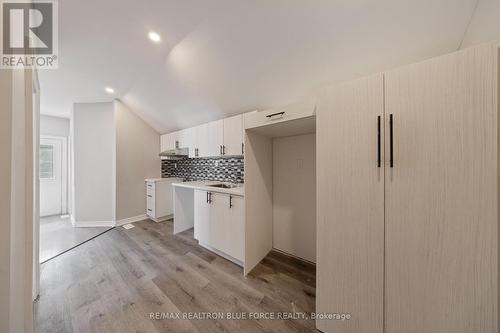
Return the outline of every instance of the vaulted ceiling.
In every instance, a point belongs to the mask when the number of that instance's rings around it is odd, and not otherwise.
[[[69,117],[74,102],[99,102],[120,99],[159,132],[164,133],[242,112],[288,104],[312,94],[322,86],[454,51],[460,48],[500,37],[500,0],[229,0],[85,0],[59,0],[59,69],[41,71],[40,80],[42,93],[41,113]],[[152,30],[162,34],[162,43],[154,44],[146,36]],[[111,96],[104,91],[104,86],[112,86],[116,92]]]

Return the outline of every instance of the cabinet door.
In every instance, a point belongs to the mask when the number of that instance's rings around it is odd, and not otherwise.
[[[211,212],[210,214],[211,208],[207,191],[195,190],[194,197],[194,238],[200,242],[205,244],[210,245],[211,235]]]
[[[384,177],[383,166],[378,164],[378,116],[381,124],[380,132],[383,133],[383,75],[378,75],[334,87],[324,92],[318,101],[317,114],[317,271],[316,313],[349,313],[353,317],[349,320],[316,320],[317,328],[326,333],[355,333],[364,332],[383,333],[384,245]],[[383,161],[383,150],[379,158]]]
[[[209,151],[210,145],[207,138],[208,138],[208,128],[207,124],[203,124],[198,126],[197,125],[194,129],[195,147],[196,148],[198,153],[196,157],[206,157],[210,156]]]
[[[190,128],[179,131],[178,134],[179,148],[189,148],[192,143],[192,129]]]
[[[393,168],[386,164],[386,333],[435,333],[498,332],[498,222],[497,207],[498,187],[497,168],[498,84],[497,51],[485,46],[463,51],[389,72],[385,75],[386,89],[386,120],[393,114]],[[389,128],[386,122],[386,143],[390,145]],[[390,158],[387,145],[387,158]]]
[[[215,193],[212,196],[211,224],[212,222],[211,246],[224,253],[238,260],[243,261],[244,235],[244,201],[242,197],[231,196],[227,194]]]
[[[160,136],[160,152],[163,152],[169,149],[168,146],[168,138],[169,140],[168,134],[165,134]]]
[[[223,134],[224,144],[224,151],[225,155],[243,155],[243,115],[239,115],[223,119],[223,128],[224,136]]]
[[[227,238],[227,253],[237,260],[244,261],[244,246],[245,214],[245,201],[243,197],[235,196],[230,196],[230,204],[228,217],[226,220],[228,226],[226,227],[229,229],[232,236]]]
[[[160,149],[162,152],[168,150],[175,149],[176,147],[176,142],[178,139],[178,132],[175,132],[171,133],[165,134],[160,137]]]
[[[223,140],[223,120],[219,120],[206,124],[207,128],[207,152],[208,152],[206,156],[222,156],[222,147],[224,143]]]

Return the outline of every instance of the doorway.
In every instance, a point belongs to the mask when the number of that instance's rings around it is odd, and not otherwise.
[[[68,214],[68,165],[67,138],[63,137],[59,137],[41,136],[40,141],[39,161],[40,195],[40,217],[45,217],[59,215],[59,216]]]

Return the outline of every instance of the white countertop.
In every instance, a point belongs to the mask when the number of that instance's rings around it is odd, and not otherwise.
[[[174,177],[170,177],[168,178],[151,178],[145,179],[145,182],[157,182],[168,181],[173,182],[171,181],[180,182],[182,181],[182,178]]]
[[[238,186],[234,188],[220,188],[208,186],[215,184],[226,183],[219,181],[191,181],[189,182],[174,182],[171,186],[177,187],[181,187],[188,188],[205,190],[218,193],[224,193],[233,195],[244,196],[245,194],[244,188],[244,184],[238,184]]]

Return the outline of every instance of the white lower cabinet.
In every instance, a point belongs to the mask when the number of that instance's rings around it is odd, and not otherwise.
[[[210,242],[210,205],[208,199],[209,194],[207,191],[199,190],[195,190],[194,201],[194,238],[202,243],[209,244]]]
[[[145,181],[146,187],[146,215],[154,221],[158,222],[168,219],[173,213],[173,198],[172,183],[182,181],[180,178],[163,178],[161,179],[148,179]]]
[[[203,190],[195,190],[194,236],[201,244],[209,246],[241,262],[244,260],[244,223],[245,215],[244,198],[240,196],[231,195],[223,193],[208,192]]]

